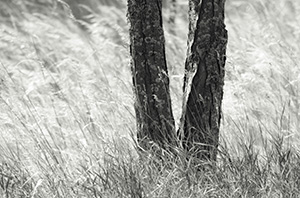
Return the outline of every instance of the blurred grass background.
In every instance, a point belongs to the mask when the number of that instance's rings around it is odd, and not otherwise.
[[[229,35],[227,57],[219,163],[213,171],[198,172],[187,162],[168,159],[172,165],[148,157],[139,162],[132,139],[135,133],[135,123],[129,61],[129,53],[128,25],[126,15],[126,1],[116,0],[22,0],[1,0],[0,5],[0,112],[0,192],[3,197],[297,197],[299,193],[300,150],[300,68],[299,64],[300,44],[300,2],[289,0],[251,0],[227,0],[226,11],[226,22]],[[169,2],[163,7],[167,55],[171,85],[171,90],[174,113],[178,124],[181,111],[181,101],[187,33],[187,1],[179,0],[175,25],[167,23],[171,13]]]

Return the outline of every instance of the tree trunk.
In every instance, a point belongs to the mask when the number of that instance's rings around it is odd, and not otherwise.
[[[130,30],[130,44],[131,66],[133,78],[133,84],[135,97],[135,108],[137,123],[137,134],[139,145],[145,149],[154,146],[148,143],[154,142],[166,150],[171,145],[175,145],[175,124],[172,111],[169,87],[169,80],[166,62],[165,49],[165,41],[162,23],[162,0],[128,0],[128,17],[131,25]]]
[[[223,94],[225,57],[227,41],[227,33],[224,23],[224,8],[225,0],[190,0],[188,48],[187,57],[185,67],[183,109],[179,134],[183,147],[191,154],[200,159],[216,161],[221,114],[221,106]],[[162,0],[128,0],[128,17],[131,24],[130,33],[130,53],[132,58],[131,63],[133,78],[134,92],[136,97],[135,106],[139,144],[144,148],[148,149],[152,146],[151,141],[157,144],[161,147],[168,150],[170,145],[175,146],[177,141],[174,131],[174,122],[169,91],[169,81],[165,55],[164,36],[162,25]]]
[[[226,56],[227,34],[224,22],[224,8],[225,0],[199,0],[189,0],[190,9],[189,14],[190,17],[188,49],[187,57],[185,66],[184,89],[183,111],[181,121],[181,126],[179,132],[182,141],[183,147],[191,153],[196,155],[197,158],[207,160],[216,161],[217,150],[219,139],[219,134],[221,114],[221,106],[223,95],[224,76],[225,72],[224,68]]]

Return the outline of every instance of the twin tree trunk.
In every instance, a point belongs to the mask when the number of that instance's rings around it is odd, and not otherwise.
[[[162,25],[162,0],[128,0],[128,17],[131,24],[130,31],[130,50],[134,92],[135,96],[135,107],[137,123],[137,135],[140,146],[145,149],[150,149],[153,145],[157,145],[162,148],[168,150],[177,146],[181,146],[187,151],[200,159],[209,160],[216,160],[217,149],[219,140],[219,133],[221,114],[221,104],[223,95],[224,75],[225,58],[227,39],[227,33],[224,23],[224,8],[225,0],[189,0],[189,22],[188,51],[185,66],[183,107],[180,127],[176,133],[170,97],[168,72],[166,63],[164,31]]]

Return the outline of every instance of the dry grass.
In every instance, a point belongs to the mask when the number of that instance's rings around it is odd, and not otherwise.
[[[226,69],[225,95],[223,103],[222,138],[218,163],[207,169],[200,169],[196,166],[204,162],[186,161],[184,157],[172,158],[164,156],[159,160],[153,158],[151,153],[137,154],[133,142],[135,125],[128,50],[128,29],[124,2],[114,7],[111,1],[100,1],[91,8],[83,6],[89,14],[79,25],[70,13],[68,6],[59,1],[45,0],[46,5],[39,4],[37,0],[0,1],[1,29],[0,38],[0,121],[1,138],[0,143],[0,197],[6,197],[174,197],[297,197],[300,193],[300,137],[300,68],[299,64],[300,42],[300,2],[291,0],[259,1],[227,0],[226,22],[229,33],[228,55]],[[176,35],[166,32],[167,55],[170,72],[172,97],[176,119],[180,116],[183,67],[185,57],[187,24],[185,13],[187,9],[182,0],[175,29]],[[165,24],[166,30],[171,29]]]

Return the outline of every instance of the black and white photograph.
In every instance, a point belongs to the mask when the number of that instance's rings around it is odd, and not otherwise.
[[[300,198],[300,0],[0,0],[0,198]]]

